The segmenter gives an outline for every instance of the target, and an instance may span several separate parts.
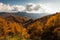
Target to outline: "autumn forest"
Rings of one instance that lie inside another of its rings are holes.
[[[51,15],[44,16],[40,18],[36,19],[32,19],[28,17],[23,17],[11,14],[4,14],[0,15],[0,40],[60,40],[60,13],[59,12]]]

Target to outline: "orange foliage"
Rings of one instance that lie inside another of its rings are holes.
[[[17,34],[17,33],[21,33],[23,36],[28,37],[29,37],[29,34],[28,34],[26,29],[24,28],[22,24],[19,24],[15,22],[8,21],[4,20],[6,19],[0,18],[0,32],[2,32],[3,29],[3,33],[2,34],[7,35],[10,33]],[[1,34],[0,35],[1,37]]]
[[[49,28],[52,27],[60,26],[60,14],[56,14],[56,15],[50,17],[45,25],[47,25],[45,26]]]
[[[16,32],[20,33],[25,36],[26,36],[26,37],[30,35],[28,33],[27,35],[27,30],[21,25],[23,24],[19,24],[15,22],[11,23],[10,22],[9,26],[11,29],[11,33],[13,30],[13,33],[17,33]]]
[[[34,22],[27,26],[29,27],[27,27],[28,33],[29,33],[31,38],[36,39],[34,37],[41,37],[41,35],[43,31],[43,25],[40,21],[36,21]],[[37,39],[38,39],[39,38],[37,38]]]
[[[43,28],[43,24],[39,21],[37,21],[33,23],[26,28],[29,30],[33,28],[35,28],[37,30],[43,31],[42,28]]]

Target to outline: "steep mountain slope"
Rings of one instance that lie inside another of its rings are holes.
[[[29,38],[29,34],[28,34],[26,29],[24,28],[22,24],[18,24],[17,22],[6,21],[4,18],[0,18],[0,37],[5,36],[9,35],[7,36],[12,35],[14,35],[19,33],[20,35],[20,33],[27,38],[28,36]]]
[[[56,14],[45,16],[43,17],[30,22],[27,26],[28,32],[30,35],[32,39],[33,40],[55,40],[53,39],[57,40],[60,40],[60,35],[59,37],[60,30],[59,32],[60,28],[60,13],[56,13]],[[41,38],[42,39],[39,38],[40,36]],[[46,37],[45,38],[45,36],[46,36]],[[53,36],[53,37],[52,38],[52,36]],[[48,39],[49,38],[51,39]]]
[[[24,17],[20,16],[13,14],[15,13],[4,13],[0,15],[0,17],[4,17],[4,19],[6,19],[8,21],[20,23],[22,23],[22,24],[27,21],[31,19],[27,17]]]
[[[27,26],[28,34],[30,34],[31,39],[34,40],[40,40],[41,34],[42,34],[44,25],[40,22],[40,20],[36,21],[34,21],[30,24]]]
[[[44,29],[44,33],[42,35],[42,39],[44,40],[60,40],[60,13],[57,13],[55,14],[48,19],[45,25]],[[49,38],[50,39],[48,39],[48,38]]]
[[[17,12],[16,14],[10,13],[11,14],[5,13],[6,14],[2,13],[0,16],[0,39],[3,35],[5,38],[6,35],[10,36],[8,35],[12,35],[13,38],[13,35],[20,34],[24,36],[26,38],[33,40],[60,40],[60,13],[53,14],[41,17],[41,18],[34,19],[33,17],[33,19],[26,17],[19,16],[20,14],[18,16]],[[21,37],[20,35],[19,37]]]

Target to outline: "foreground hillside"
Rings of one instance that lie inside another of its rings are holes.
[[[23,17],[11,14],[6,14],[0,15],[0,40],[60,40],[60,13],[55,13],[57,14],[54,14],[46,16],[36,19],[31,19],[27,17]]]

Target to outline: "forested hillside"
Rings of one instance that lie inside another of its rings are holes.
[[[12,14],[8,14],[0,15],[0,40],[60,40],[60,13],[59,12],[51,15],[49,15],[36,19],[32,19],[28,17],[23,17],[16,15]]]

